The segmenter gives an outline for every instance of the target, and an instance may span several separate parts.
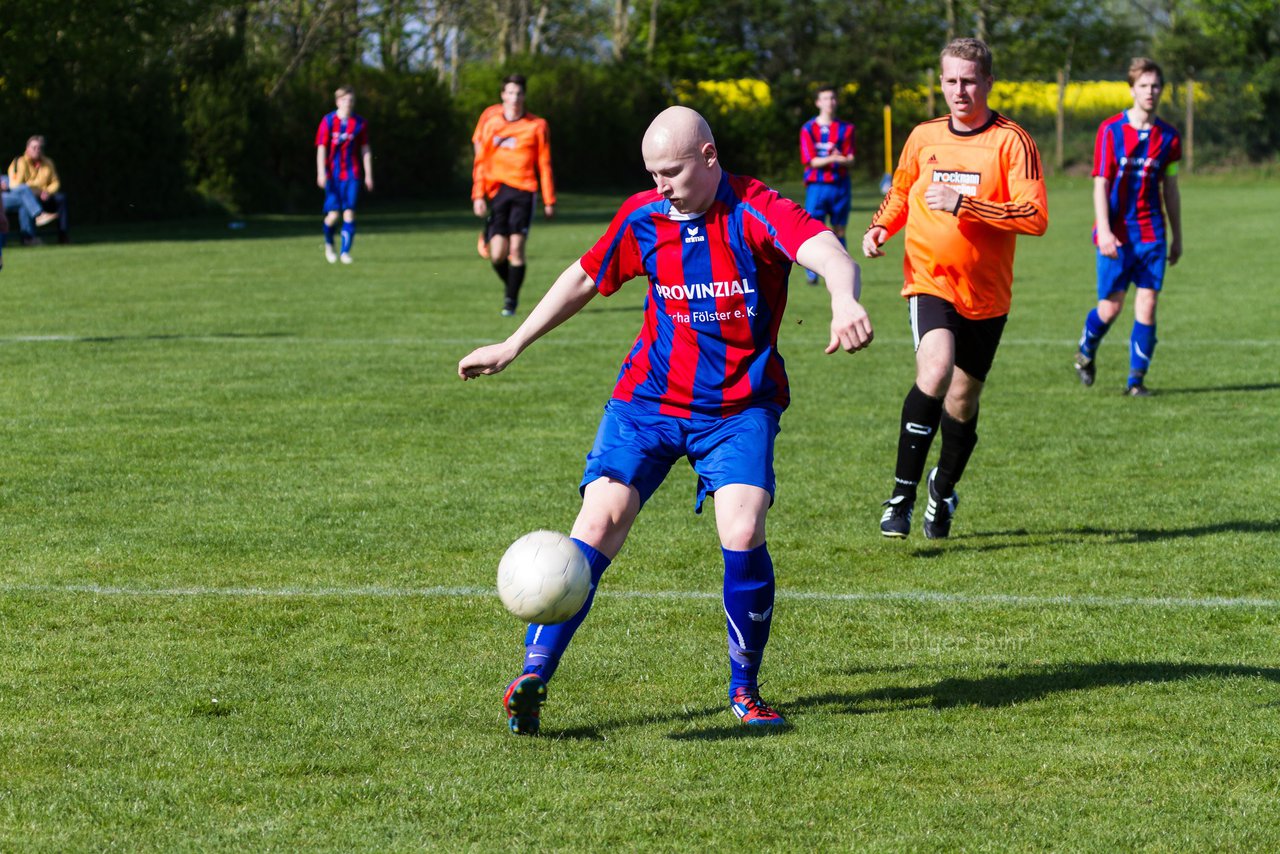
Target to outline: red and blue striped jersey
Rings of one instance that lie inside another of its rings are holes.
[[[1162,204],[1161,183],[1169,166],[1182,158],[1180,135],[1175,127],[1154,116],[1151,129],[1137,129],[1129,123],[1126,111],[1108,119],[1100,125],[1095,144],[1093,176],[1107,178],[1110,183],[1108,205],[1112,230],[1122,243],[1159,242],[1165,240],[1165,221]]]
[[[805,183],[826,183],[847,182],[849,178],[848,168],[844,165],[831,164],[816,169],[809,166],[810,161],[817,157],[838,153],[851,156],[855,154],[855,126],[851,123],[833,119],[829,125],[821,125],[816,117],[803,124],[800,133],[800,160],[805,167],[804,178]]]
[[[327,171],[330,176],[340,180],[357,179],[363,178],[362,150],[368,143],[367,123],[361,116],[353,114],[343,121],[335,111],[324,116],[317,129],[315,146],[326,146]]]
[[[759,405],[788,406],[789,389],[783,361],[777,349],[778,333],[786,303],[788,275],[800,245],[826,229],[803,209],[753,178],[723,174],[712,207],[698,217],[683,217],[655,190],[639,193],[624,203],[605,234],[579,261],[602,295],[610,295],[631,279],[644,275],[649,281],[642,328],[620,371],[612,397],[650,407],[660,414],[689,418],[692,414],[725,417]]]

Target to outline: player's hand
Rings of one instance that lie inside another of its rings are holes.
[[[516,352],[504,342],[477,348],[458,362],[458,375],[464,381],[472,378],[499,373],[515,359]]]
[[[879,226],[874,226],[865,233],[862,242],[862,250],[865,257],[870,258],[882,257],[885,254],[881,247],[888,238],[888,234],[887,229]]]
[[[831,338],[824,352],[829,355],[841,350],[852,353],[867,347],[873,339],[874,335],[869,317],[861,304],[853,300],[849,300],[838,308],[833,307],[833,316],[831,324]]]
[[[1106,257],[1113,259],[1118,258],[1118,247],[1121,243],[1112,232],[1105,232],[1099,231],[1097,235],[1097,246],[1100,253]]]
[[[954,188],[941,183],[931,183],[925,193],[924,198],[928,208],[934,210],[944,210],[950,212],[956,211],[961,196]]]
[[[555,214],[555,205],[549,204],[544,206],[544,212],[545,218],[550,219],[554,218]]]
[[[1175,265],[1182,255],[1182,248],[1180,239],[1174,239],[1169,243],[1168,256],[1168,262],[1170,266]]]
[[[486,201],[482,198],[473,199],[473,211],[475,216],[483,218],[487,215],[488,211]]]
[[[322,190],[326,188],[327,184],[327,176],[324,174],[317,174],[317,186]]]

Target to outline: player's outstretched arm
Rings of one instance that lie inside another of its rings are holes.
[[[500,372],[531,344],[582,309],[597,292],[594,283],[577,261],[562,273],[520,326],[505,341],[475,349],[458,363],[458,376],[464,380]]]
[[[845,249],[830,231],[824,231],[803,243],[796,255],[797,262],[824,277],[832,302],[831,338],[824,352],[831,354],[841,349],[847,352],[855,352],[868,346],[873,338],[872,326],[866,311],[858,301],[861,291],[860,267],[852,261]]]

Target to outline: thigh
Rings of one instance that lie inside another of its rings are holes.
[[[993,363],[1007,320],[1007,315],[995,318],[976,320],[962,318],[957,327],[955,366],[980,384],[985,382]]]
[[[1117,246],[1117,258],[1109,258],[1100,251],[1096,251],[1097,296],[1100,301],[1106,299],[1113,294],[1126,292],[1131,281],[1132,251],[1128,245]]]
[[[588,454],[580,489],[583,493],[590,484],[601,478],[607,478],[636,488],[641,507],[662,483],[674,462],[684,455],[683,437],[675,418],[647,414],[621,401],[611,400],[606,405],[593,446]]]
[[[849,218],[851,199],[851,188],[849,182],[833,184],[833,197],[830,212],[832,226],[845,227]]]
[[[687,451],[690,463],[698,476],[695,510],[700,512],[706,496],[732,484],[755,487],[767,493],[771,499],[775,492],[774,452],[775,438],[780,429],[780,412],[771,407],[755,407],[722,419],[708,419],[691,427]]]
[[[1162,289],[1166,266],[1167,244],[1163,242],[1139,244],[1135,249],[1135,261],[1133,269],[1133,281],[1138,289],[1146,289],[1157,292]]]

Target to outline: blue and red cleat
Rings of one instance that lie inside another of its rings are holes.
[[[508,718],[508,725],[512,733],[518,735],[537,735],[540,725],[540,709],[546,698],[546,681],[536,673],[525,673],[518,677],[507,687],[503,700],[503,705]]]
[[[734,690],[731,696],[731,709],[743,724],[750,726],[786,726],[787,722],[784,717],[770,707],[760,699],[758,689],[742,687]]]

